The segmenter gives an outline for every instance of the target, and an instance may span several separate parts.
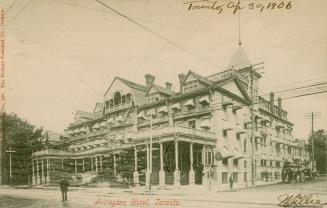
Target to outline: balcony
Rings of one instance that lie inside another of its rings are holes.
[[[208,114],[212,112],[210,105],[205,107],[196,107],[193,109],[188,109],[185,107],[183,107],[181,111],[174,113],[173,117],[174,119],[178,119],[188,117],[197,116],[205,114]]]
[[[110,107],[107,109],[105,111],[106,114],[122,110],[130,108],[133,106],[132,103],[133,102],[128,102],[130,103],[121,104]]]
[[[163,116],[165,117],[161,117],[153,118],[152,120],[152,124],[164,123],[168,122],[168,116]],[[145,126],[149,126],[150,124],[150,120],[147,119],[147,120],[142,119],[138,121],[138,126],[140,127]]]
[[[159,128],[154,128],[152,131],[152,136],[155,137],[163,137],[178,134],[178,135],[182,135],[194,138],[201,138],[208,139],[212,141],[216,141],[217,138],[215,133],[211,132],[194,129],[178,126],[165,126],[167,127]],[[135,133],[133,134],[135,135],[131,135],[135,140],[139,140],[147,138],[149,138],[150,132],[151,131],[139,131]]]
[[[111,124],[110,128],[124,127],[127,126],[134,125],[134,120],[132,118],[128,118],[124,121],[117,121]]]

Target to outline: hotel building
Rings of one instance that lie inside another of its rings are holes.
[[[132,185],[139,186],[150,184],[156,186],[205,185],[209,183],[218,187],[227,185],[229,176],[233,175],[234,183],[241,187],[251,184],[252,166],[254,167],[254,176],[256,181],[266,182],[280,179],[283,163],[287,160],[300,164],[309,163],[309,152],[305,148],[304,142],[293,138],[292,133],[293,125],[282,106],[282,100],[271,93],[267,99],[258,95],[260,76],[254,69],[240,45],[231,61],[228,70],[208,76],[203,76],[191,71],[178,75],[179,81],[179,92],[174,92],[171,83],[167,82],[162,87],[155,83],[155,77],[149,74],[145,74],[145,85],[139,84],[116,76],[105,92],[102,101],[96,103],[93,112],[77,111],[74,122],[67,127],[66,132],[69,145],[68,149],[46,149],[33,153],[33,184],[48,184],[57,182],[59,176],[64,173],[77,178],[83,184],[98,180],[108,179],[108,181],[127,182]],[[253,83],[253,116],[251,116],[251,76]]]

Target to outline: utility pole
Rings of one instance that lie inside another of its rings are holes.
[[[149,153],[150,157],[150,162],[149,160],[150,165],[150,169],[149,172],[150,170],[149,187],[149,191],[151,191],[151,185],[152,179],[151,181],[152,175],[152,145],[153,141],[151,140],[153,140],[152,135],[152,113],[150,116],[150,155]]]
[[[5,152],[8,153],[9,153],[9,164],[10,162],[9,167],[10,165],[9,169],[10,167],[10,184],[12,184],[12,158],[11,154],[16,152],[15,150],[14,152],[10,146],[10,149]]]
[[[310,112],[312,113],[305,114],[305,115],[306,118],[310,118],[311,122],[311,145],[312,155],[311,168],[313,172],[316,168],[315,166],[314,153],[314,119],[316,118],[320,118],[320,112]]]
[[[251,156],[251,163],[252,181],[251,179],[253,187],[255,184],[255,166],[254,151],[255,145],[254,128],[255,123],[254,116],[254,97],[253,74],[253,69],[251,65],[250,70],[250,84],[251,102],[250,110],[251,118],[251,143],[252,147]]]

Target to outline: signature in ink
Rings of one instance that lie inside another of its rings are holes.
[[[304,194],[298,193],[300,194],[283,194],[278,196],[278,200],[279,200],[278,206],[283,207],[322,207],[327,204],[326,202],[321,202],[318,195],[314,194]]]

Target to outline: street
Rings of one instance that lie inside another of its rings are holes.
[[[278,184],[231,191],[217,192],[210,192],[196,188],[186,188],[182,187],[178,190],[154,190],[149,193],[142,188],[137,190],[133,189],[90,188],[86,189],[71,190],[68,194],[68,203],[62,203],[60,189],[26,189],[0,188],[0,207],[47,207],[51,208],[58,207],[92,207],[96,208],[111,207],[207,207],[249,207],[253,208],[258,207],[276,207],[279,202],[278,197],[283,194],[313,194],[313,199],[318,199],[323,203],[327,202],[327,177],[317,179],[311,182],[287,184]]]

